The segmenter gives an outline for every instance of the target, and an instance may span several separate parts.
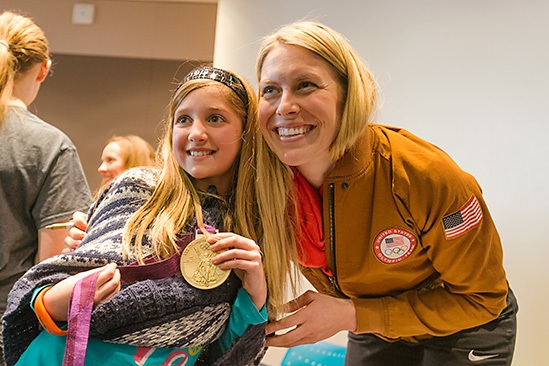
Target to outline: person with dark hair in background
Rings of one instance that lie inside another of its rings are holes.
[[[17,279],[36,263],[61,252],[64,247],[63,240],[68,230],[48,230],[44,226],[57,222],[70,220],[74,210],[87,210],[91,202],[90,191],[75,146],[66,135],[28,110],[28,106],[35,100],[41,85],[49,73],[52,62],[49,53],[48,42],[42,30],[29,18],[9,11],[0,14],[0,315],[5,311],[8,293]]]

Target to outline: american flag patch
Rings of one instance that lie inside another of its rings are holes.
[[[482,210],[476,197],[473,195],[469,201],[458,211],[443,218],[442,221],[445,233],[447,239],[453,239],[476,227],[481,223],[483,216]]]
[[[389,238],[385,238],[385,244],[388,246],[392,246],[401,245],[405,244],[403,237],[387,237]]]

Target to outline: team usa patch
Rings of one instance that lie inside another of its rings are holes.
[[[384,230],[377,235],[374,242],[374,252],[377,258],[382,262],[388,264],[392,264],[400,262],[410,256],[417,245],[417,238],[411,233],[409,231],[398,228],[390,228]]]
[[[458,211],[442,218],[442,222],[447,240],[457,237],[478,226],[481,222],[483,218],[482,210],[478,201],[474,195],[473,195],[465,205]]]

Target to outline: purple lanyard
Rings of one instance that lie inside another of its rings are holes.
[[[94,303],[95,285],[100,272],[96,272],[78,281],[73,289],[70,300],[68,324],[68,330],[66,338],[65,355],[64,354],[63,366],[83,366],[89,335],[90,321]]]

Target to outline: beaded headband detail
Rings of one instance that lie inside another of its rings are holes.
[[[248,99],[245,88],[242,82],[238,77],[231,73],[227,71],[218,68],[212,67],[201,67],[190,72],[179,85],[176,89],[176,91],[185,83],[191,80],[203,79],[207,79],[216,81],[221,83],[230,88],[239,97],[246,107],[248,104]]]

